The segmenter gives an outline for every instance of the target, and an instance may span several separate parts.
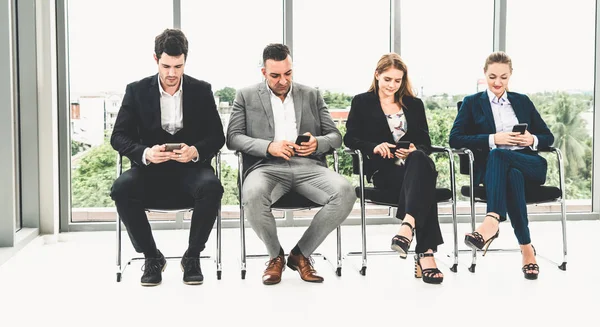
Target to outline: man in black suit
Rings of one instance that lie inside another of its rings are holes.
[[[183,33],[176,29],[167,29],[156,37],[154,58],[158,66],[158,74],[143,79],[128,85],[111,137],[111,144],[116,151],[130,159],[132,168],[123,173],[113,184],[111,195],[136,251],[145,255],[144,272],[141,279],[142,286],[154,286],[161,283],[166,260],[156,246],[144,208],[150,206],[175,207],[186,202],[194,206],[189,237],[189,246],[182,259],[183,281],[187,284],[202,284],[203,278],[199,258],[212,229],[224,189],[210,164],[212,158],[224,144],[225,139],[221,122],[215,103],[210,84],[183,74],[188,51],[188,41]],[[178,143],[180,148],[171,150],[166,143]]]

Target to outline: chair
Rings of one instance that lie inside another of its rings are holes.
[[[239,195],[240,217],[241,254],[241,278],[245,280],[246,272],[246,261],[247,257],[254,258],[269,257],[269,254],[253,254],[249,255],[246,253],[245,234],[245,217],[242,203],[243,203],[242,193],[243,181],[243,156],[241,152],[237,151],[235,152],[238,157],[238,177]],[[311,201],[294,191],[291,191],[286,194],[271,206],[271,210],[306,210],[320,207],[322,206]],[[336,275],[341,276],[342,265],[341,244],[341,227],[337,226],[337,260]],[[337,152],[333,149],[334,165],[334,170],[339,173],[339,161]],[[326,257],[318,253],[313,253],[312,256],[323,256],[324,260],[328,260]]]
[[[153,208],[145,208],[146,212],[165,213],[176,213],[178,220],[182,221],[184,213],[193,211],[193,198],[180,194],[173,194],[173,196],[166,199],[164,203],[157,203]],[[117,282],[120,282],[126,268],[133,261],[140,260],[144,260],[144,257],[135,257],[130,259],[126,264],[122,266],[122,256],[121,217],[117,214],[116,226],[117,240],[117,258],[116,262],[117,266]],[[219,204],[216,221],[216,230],[217,234],[216,239],[217,244],[216,253],[217,279],[220,280],[222,273],[221,248],[221,208]],[[220,181],[221,178],[221,154],[219,150],[215,156],[215,172]],[[122,156],[117,153],[117,178],[122,174]],[[181,256],[165,256],[165,259],[181,259]],[[211,256],[200,256],[201,259],[211,258]]]
[[[359,273],[365,277],[367,268],[367,254],[398,254],[394,251],[367,251],[366,246],[366,215],[365,204],[368,203],[397,208],[398,204],[398,197],[397,193],[389,190],[372,187],[365,187],[365,165],[369,165],[369,161],[364,159],[364,157],[360,150],[346,148],[346,153],[352,154],[353,162],[353,173],[359,175],[359,187],[355,188],[357,196],[360,200],[361,212],[361,224],[362,250],[359,252],[348,252],[348,256],[362,255],[362,266]],[[443,203],[450,203],[452,206],[452,214],[454,238],[454,262],[450,269],[453,272],[457,272],[458,262],[457,216],[456,213],[456,200],[453,153],[449,148],[432,146],[430,150],[434,153],[446,153],[449,159],[450,177],[450,189],[444,188],[436,188],[436,200],[438,204]]]
[[[559,187],[549,186],[543,185],[539,186],[529,187],[525,190],[525,199],[527,204],[531,204],[552,203],[556,202],[560,203],[561,207],[562,239],[563,243],[563,262],[557,267],[565,272],[567,263],[567,245],[566,222],[566,215],[564,175],[564,167],[562,154],[560,150],[553,147],[548,147],[550,148],[537,150],[541,152],[555,153],[558,163],[559,183]],[[467,148],[461,149],[453,149],[454,152],[459,155],[460,167],[460,173],[464,175],[469,175],[469,185],[461,186],[461,194],[469,198],[470,202],[471,227],[474,232],[476,223],[475,202],[486,203],[486,191],[484,186],[480,185],[474,185],[473,174],[474,156],[473,151]],[[476,265],[476,250],[466,250],[472,252],[472,263],[468,270],[474,274]],[[500,251],[520,251],[520,249],[488,249],[488,252]],[[457,108],[459,111],[463,101],[457,101]]]

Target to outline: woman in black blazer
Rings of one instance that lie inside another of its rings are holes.
[[[429,157],[431,142],[423,102],[414,96],[407,74],[406,66],[398,54],[392,53],[382,56],[377,65],[372,84],[368,92],[357,95],[353,98],[347,124],[347,132],[343,140],[347,147],[360,150],[365,157],[365,171],[368,181],[372,181],[376,188],[386,189],[399,195],[397,217],[403,221],[397,234],[393,237],[391,247],[399,253],[401,258],[406,258],[414,235],[416,238],[415,277],[422,277],[425,283],[442,283],[443,275],[436,266],[433,254],[443,242],[437,214],[437,203],[435,197],[437,173],[434,163]],[[401,143],[407,144],[407,148],[401,148]]]

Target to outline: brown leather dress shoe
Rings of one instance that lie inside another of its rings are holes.
[[[282,272],[284,268],[285,264],[285,260],[284,256],[280,255],[275,258],[271,259],[268,263],[263,275],[262,280],[263,280],[263,284],[268,285],[278,284],[281,280]]]
[[[291,269],[299,272],[301,278],[305,281],[319,283],[324,281],[323,277],[316,275],[316,271],[312,265],[311,259],[305,257],[301,254],[297,255],[294,255],[290,253],[288,259],[287,266]]]

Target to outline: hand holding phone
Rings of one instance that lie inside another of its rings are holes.
[[[309,142],[310,140],[310,135],[298,135],[295,142],[296,145],[301,145],[302,142]]]
[[[520,123],[513,126],[512,132],[519,132],[520,134],[524,134],[527,129],[528,125],[527,123]]]
[[[317,141],[309,132],[299,135],[298,135],[295,143],[297,146],[296,154],[299,156],[306,156],[310,155],[316,151],[318,146]]]
[[[409,149],[410,145],[410,142],[408,141],[398,141],[395,145],[395,147],[389,147],[391,153],[394,154],[395,154],[396,150],[401,149]]]
[[[165,146],[165,151],[168,152],[172,152],[174,150],[180,150],[182,147],[181,143],[166,143]]]
[[[411,142],[407,141],[398,141],[396,144],[396,148],[399,149],[409,149]]]

